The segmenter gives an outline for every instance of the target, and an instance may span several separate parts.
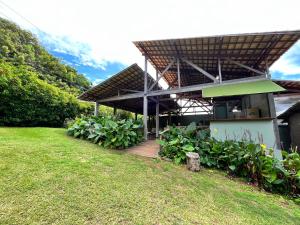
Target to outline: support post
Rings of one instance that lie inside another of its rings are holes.
[[[97,102],[95,102],[94,112],[94,116],[98,116],[99,114],[99,103]]]
[[[135,114],[135,120],[137,120],[137,118],[138,114],[136,112]]]
[[[156,115],[155,119],[156,125],[156,138],[159,138],[159,98],[156,103]]]
[[[274,156],[279,159],[282,159],[282,155],[280,149],[281,151],[281,145],[279,132],[277,119],[276,114],[275,104],[274,99],[273,93],[269,93],[267,94],[268,100],[270,113],[271,119],[272,117],[274,133],[276,141],[274,151]]]
[[[180,60],[181,59],[177,58],[177,73],[178,83],[178,87],[181,88],[181,84],[180,69]]]
[[[146,142],[148,139],[148,126],[147,122],[148,114],[148,106],[147,91],[148,87],[147,80],[147,61],[148,59],[146,55],[145,58],[145,62],[144,79],[144,88],[143,105],[143,116],[144,134],[144,138]]]
[[[172,113],[168,112],[168,124],[170,127],[171,123],[171,114]]]
[[[266,59],[265,63],[266,67],[266,78],[271,79],[271,75],[269,69],[268,63]]]
[[[113,114],[116,115],[117,111],[117,109],[114,105],[113,112]]]
[[[221,65],[221,61],[219,57],[218,60],[218,66],[219,78],[219,82],[222,83],[222,78]]]

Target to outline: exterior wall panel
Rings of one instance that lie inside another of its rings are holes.
[[[296,145],[299,150],[300,148],[300,113],[296,113],[292,115],[291,115],[289,119],[289,123],[291,139],[291,143],[293,147],[296,147]]]
[[[275,156],[280,158],[281,156],[280,150],[275,148],[276,144],[276,139],[274,131],[273,120],[262,120],[240,121],[236,121],[211,121],[210,124],[211,136],[217,139],[222,141],[226,140],[251,140],[257,143],[262,143],[267,145],[267,147],[274,149]]]

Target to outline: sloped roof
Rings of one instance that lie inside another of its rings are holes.
[[[144,72],[137,64],[133,64],[106,80],[85,92],[78,97],[80,100],[96,102],[106,98],[134,92],[144,92]],[[143,113],[143,98],[139,97],[139,98],[121,100],[117,101],[113,101],[100,103],[107,106],[108,106],[126,110],[132,112]],[[165,101],[160,104],[160,112],[171,111],[177,109],[177,104],[174,100],[170,99],[169,101]],[[148,112],[149,115],[155,115],[155,99],[149,97]],[[148,73],[148,86],[155,82],[155,81]],[[162,90],[162,88],[158,85],[154,86],[154,90]],[[170,98],[170,95],[165,95],[161,98]]]
[[[78,98],[82,100],[89,101],[98,101],[106,98],[124,94],[125,93],[131,93],[130,90],[135,91],[144,91],[144,72],[137,64],[133,64],[109,78],[92,88],[81,94]],[[153,78],[148,74],[148,84],[155,82]],[[156,85],[154,89],[160,89],[162,88]]]
[[[284,112],[278,116],[279,119],[283,119],[285,120],[292,115],[296,113],[300,113],[300,102],[298,102],[296,103]]]
[[[300,96],[300,81],[294,80],[277,80],[273,79],[272,81],[276,83],[286,89],[287,90],[283,93],[298,93]]]
[[[175,57],[184,58],[189,60],[216,77],[218,74],[218,58],[221,58],[222,75],[222,79],[225,80],[248,77],[258,75],[250,71],[238,66],[226,59],[228,58],[261,71],[265,71],[266,63],[270,66],[296,42],[300,37],[300,30],[294,31],[270,32],[213,36],[189,38],[161,40],[139,41],[133,42],[142,54],[148,56],[150,62],[158,71],[162,72]],[[180,61],[181,80],[182,86],[186,86],[195,84],[211,82],[209,78],[199,75],[199,72],[192,68],[184,61]],[[177,73],[176,62],[165,74],[164,78],[169,85],[173,87],[177,86]]]

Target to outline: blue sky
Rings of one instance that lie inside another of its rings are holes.
[[[86,76],[94,85],[99,83],[115,74],[127,66],[119,62],[115,62],[105,61],[98,62],[88,56],[91,50],[90,46],[88,44],[84,43],[73,42],[66,37],[53,37],[47,33],[38,31],[34,31],[36,35],[39,40],[40,44],[45,47],[48,52],[54,56],[60,59],[62,63],[69,65],[74,68],[80,73]],[[75,51],[73,46],[77,46],[77,49]]]
[[[295,45],[290,48],[280,59],[275,62],[271,68],[272,78],[277,79],[299,80],[300,80],[300,42],[298,41]]]
[[[47,46],[45,46],[50,53],[61,60],[64,63],[71,66],[77,70],[80,73],[84,75],[94,84],[96,84],[110,77],[126,67],[126,66],[120,63],[114,62],[107,62],[106,66],[104,67],[98,67],[91,64],[88,65],[81,62],[80,58],[74,55],[53,50]]]
[[[69,65],[76,69],[79,73],[84,74],[94,85],[106,79],[120,71],[128,66],[120,62],[100,61],[95,60],[89,56],[91,51],[91,47],[87,43],[83,43],[75,42],[66,37],[54,37],[46,33],[42,32],[35,32],[40,42],[51,54],[60,59],[64,63]],[[300,80],[300,42],[298,42],[275,63],[271,68],[272,79],[277,79]],[[75,45],[78,49],[73,49]],[[132,48],[136,48],[133,45]]]

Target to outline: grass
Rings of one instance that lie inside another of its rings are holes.
[[[300,207],[291,201],[279,196],[260,191],[255,188],[238,181],[226,178],[224,173],[214,170],[203,169],[200,173],[192,173],[186,170],[184,166],[177,166],[168,162],[143,158],[127,154],[120,151],[106,150],[86,141],[79,140],[66,136],[64,129],[46,128],[0,128],[0,224],[299,224],[300,218]]]

